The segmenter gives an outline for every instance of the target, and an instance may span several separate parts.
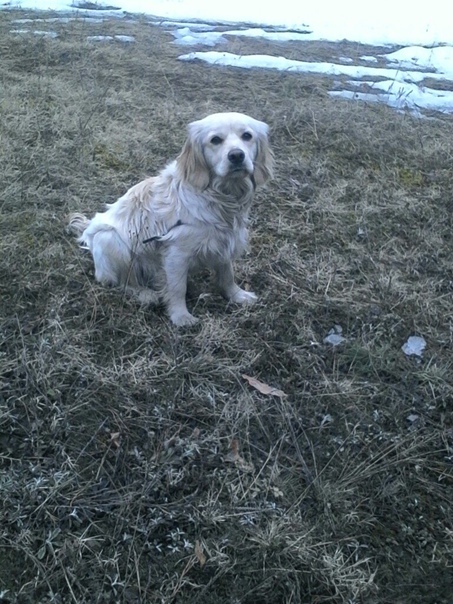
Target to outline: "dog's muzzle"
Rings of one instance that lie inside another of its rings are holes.
[[[245,158],[245,154],[242,150],[238,148],[234,148],[229,151],[228,156],[227,156],[230,163],[232,164],[233,168],[238,168],[242,167]]]

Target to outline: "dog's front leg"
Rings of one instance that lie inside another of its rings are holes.
[[[227,299],[233,302],[242,304],[246,303],[250,304],[256,302],[257,297],[253,292],[249,292],[240,288],[236,283],[234,279],[234,273],[233,266],[231,261],[224,261],[217,264],[215,268],[215,275],[217,284],[223,296]]]
[[[191,326],[199,320],[189,313],[186,303],[187,282],[189,266],[187,258],[182,254],[178,248],[169,248],[164,256],[163,265],[166,277],[165,302],[170,319],[176,326]]]

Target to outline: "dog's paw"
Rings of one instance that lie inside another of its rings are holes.
[[[183,313],[181,312],[175,312],[170,314],[170,319],[173,324],[179,327],[186,327],[194,325],[198,323],[199,319],[195,317],[188,312]]]
[[[247,291],[242,289],[240,289],[229,299],[233,302],[240,304],[254,304],[259,298],[252,292]]]

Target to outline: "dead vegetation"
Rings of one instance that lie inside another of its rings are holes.
[[[0,601],[7,603],[286,603],[345,602],[446,604],[451,599],[452,559],[452,295],[453,125],[450,118],[420,120],[379,107],[330,100],[325,93],[329,81],[307,76],[217,68],[179,62],[170,36],[146,23],[51,24],[59,39],[10,34],[14,13],[0,14],[1,48],[1,303],[2,323],[0,435],[1,450]],[[190,304],[202,321],[195,329],[173,329],[161,310],[145,308],[94,282],[91,262],[64,230],[69,211],[95,212],[144,176],[155,172],[181,149],[186,123],[214,111],[240,110],[270,123],[277,162],[277,178],[259,195],[253,214],[251,253],[236,266],[241,279],[261,296],[253,310],[226,306],[201,278],[193,284]],[[428,341],[423,361],[405,357],[400,346],[414,333]],[[134,34],[136,44],[86,42],[87,34]],[[333,326],[341,326],[346,342],[334,349],[322,342]]]

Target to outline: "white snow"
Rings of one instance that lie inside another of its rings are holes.
[[[297,3],[292,0],[281,0],[277,3],[264,3],[259,0],[230,0],[225,3],[209,3],[203,0],[112,0],[112,2],[75,0],[5,0],[0,9],[15,8],[58,11],[62,16],[37,19],[19,19],[16,23],[26,24],[30,29],[12,30],[19,35],[38,35],[56,38],[55,32],[45,32],[32,28],[33,22],[67,22],[77,17],[89,23],[101,23],[103,18],[117,17],[128,23],[125,18],[126,14],[139,13],[149,16],[151,24],[163,27],[173,35],[175,44],[186,46],[227,46],[231,36],[260,39],[278,42],[281,49],[285,42],[302,45],[306,41],[325,40],[335,42],[344,40],[377,46],[376,56],[368,54],[359,58],[368,65],[357,65],[357,56],[345,56],[344,49],[335,62],[297,61],[281,57],[261,55],[235,55],[229,52],[201,51],[183,54],[181,60],[199,60],[221,66],[233,66],[243,68],[277,69],[297,73],[324,74],[351,78],[348,87],[356,90],[344,90],[344,85],[337,83],[338,90],[331,91],[331,96],[373,102],[384,102],[399,109],[408,108],[416,114],[426,108],[453,113],[453,60],[453,3],[449,0],[433,0],[422,4],[407,0],[383,0],[374,8],[359,0],[309,0]],[[131,36],[113,35],[114,40],[130,43],[135,41],[131,31]],[[398,51],[379,55],[385,45],[402,46]],[[445,90],[438,90],[433,81],[448,80]],[[422,81],[429,76],[431,87],[424,86]],[[110,37],[89,37],[100,41]],[[379,61],[381,66],[371,66]]]
[[[111,41],[113,40],[113,36],[103,35],[94,35],[92,36],[87,36],[87,41],[92,42],[96,42]]]
[[[336,334],[329,334],[329,335],[325,337],[323,341],[324,343],[332,345],[334,347],[338,346],[347,340],[347,339],[340,335]]]
[[[50,31],[34,30],[23,29],[20,29],[16,30],[10,30],[10,34],[11,33],[18,35],[29,35],[27,34],[35,35],[40,37],[53,38],[57,38],[58,36],[59,35],[55,32]]]
[[[114,38],[119,41],[125,43],[135,43],[135,39],[133,36],[123,35],[115,35]]]
[[[426,342],[423,337],[417,336],[410,336],[407,341],[402,347],[403,352],[408,356],[413,356],[422,357],[424,350],[426,346]]]
[[[92,36],[87,36],[87,41],[92,42],[96,42],[100,41],[100,42],[117,40],[124,43],[135,43],[135,38],[131,36],[121,35],[116,35],[112,36],[108,35],[94,35]]]
[[[90,23],[94,23],[98,24],[103,23],[104,19],[99,18],[87,17],[80,16],[78,17],[64,17],[42,18],[34,18],[36,19],[29,18],[17,19],[12,21],[12,23],[31,23],[36,22],[59,23],[68,23],[72,21],[81,21]]]
[[[331,346],[336,347],[348,340],[342,336],[343,330],[340,325],[335,325],[331,330],[330,328],[328,335],[324,338],[323,342],[326,344],[330,344]]]
[[[331,63],[290,60],[283,57],[277,57],[265,55],[238,55],[226,52],[209,51],[205,52],[193,52],[179,57],[180,60],[189,61],[199,59],[212,64],[235,66],[245,68],[258,67],[285,71],[311,73],[319,73],[331,75],[344,75],[355,78],[366,77],[378,77],[394,79],[398,81],[412,81],[419,82],[428,76],[435,79],[445,79],[445,75],[434,71],[429,73],[420,71],[417,65],[413,66],[414,71],[401,70],[400,66],[387,68],[362,66],[355,66]],[[453,51],[451,57],[453,61]]]
[[[392,44],[409,45],[414,44],[453,43],[453,30],[451,26],[452,6],[450,0],[433,0],[423,3],[415,3],[411,0],[382,0],[375,7],[360,0],[308,0],[302,3],[291,0],[281,0],[277,2],[263,2],[259,0],[229,0],[225,2],[208,2],[202,0],[113,0],[110,2],[91,2],[100,8],[115,6],[117,12],[139,13],[177,20],[199,20],[238,24],[243,23],[280,26],[293,31],[310,31],[314,39],[327,39],[335,41],[346,39],[372,44]],[[32,9],[63,11],[73,10],[76,5],[83,7],[85,3],[66,0],[10,0],[5,6]]]
[[[185,46],[197,45],[214,46],[221,43],[225,43],[228,41],[218,32],[207,31],[201,32],[194,32],[190,27],[185,27],[173,31],[172,34],[175,38],[174,43],[180,45],[187,45]]]

